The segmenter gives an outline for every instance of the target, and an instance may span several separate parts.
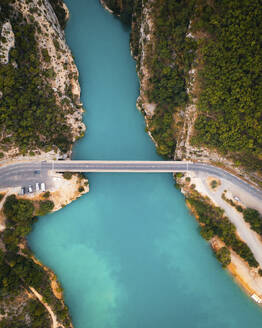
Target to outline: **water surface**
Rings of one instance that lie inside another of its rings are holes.
[[[88,175],[90,182],[90,193],[58,212],[41,219],[35,226],[29,238],[30,245],[40,260],[55,271],[65,290],[65,298],[70,310],[75,328],[217,328],[226,327],[235,328],[257,327],[262,324],[262,314],[259,308],[250,301],[215,260],[207,243],[200,238],[195,220],[190,215],[185,205],[183,196],[174,188],[171,174],[92,174]],[[135,70],[135,64],[130,55],[129,46],[129,34],[119,21],[103,10],[97,0],[66,0],[72,15],[66,33],[68,42],[74,54],[79,69],[82,92],[82,100],[87,110],[85,120],[88,128],[86,137],[77,144],[74,151],[74,159],[111,159],[160,160],[150,139],[145,132],[143,116],[134,108],[138,94],[138,81]]]

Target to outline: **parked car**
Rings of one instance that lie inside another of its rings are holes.
[[[37,192],[40,191],[40,183],[36,183],[36,190]]]
[[[32,193],[33,192],[32,185],[29,185],[28,188],[29,193]]]
[[[25,187],[22,187],[21,190],[21,195],[23,195],[27,192],[26,191]]]
[[[46,191],[45,183],[43,181],[41,184],[41,191]]]
[[[238,201],[239,203],[240,201],[239,197],[235,196],[234,197],[233,196],[234,200]]]
[[[40,170],[36,170],[35,169],[34,174],[40,174]]]

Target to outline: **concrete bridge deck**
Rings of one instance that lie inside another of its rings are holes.
[[[82,160],[67,160],[63,161],[38,161],[19,162],[15,164],[4,165],[0,166],[0,188],[20,186],[32,183],[38,182],[41,177],[41,181],[48,180],[48,171],[63,172],[109,172],[152,173],[167,173],[193,171],[198,172],[202,172],[227,180],[244,189],[253,195],[262,199],[262,191],[258,189],[234,175],[218,167],[203,163],[197,163],[182,161],[134,161],[90,160],[86,161]]]

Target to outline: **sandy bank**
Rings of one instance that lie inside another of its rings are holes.
[[[236,227],[238,236],[249,246],[261,267],[262,264],[262,239],[257,233],[250,229],[249,225],[243,220],[243,215],[225,201],[221,197],[226,189],[227,197],[229,197],[235,201],[235,197],[239,198],[238,204],[245,208],[248,207],[255,208],[262,213],[262,202],[247,193],[247,192],[236,187],[231,183],[225,180],[210,176],[204,173],[198,173],[188,172],[178,181],[183,184],[182,191],[184,194],[190,192],[190,186],[193,186],[196,191],[204,197],[208,197],[215,206],[222,208],[229,219]],[[258,273],[258,268],[250,268],[247,262],[242,259],[230,248],[231,258],[231,263],[227,268],[234,279],[250,297],[254,294],[258,296],[262,299],[262,278]],[[224,246],[224,243],[216,237],[210,241],[211,246],[216,250]],[[216,181],[217,185],[212,188],[212,181]],[[196,216],[193,210],[192,215]]]

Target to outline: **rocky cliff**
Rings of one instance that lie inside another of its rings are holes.
[[[84,110],[80,101],[80,88],[78,80],[79,75],[71,52],[66,43],[64,31],[61,26],[53,8],[59,13],[60,22],[64,19],[64,24],[69,15],[66,7],[61,1],[35,0],[28,1],[20,0],[18,1],[9,1],[1,7],[1,45],[0,50],[1,72],[4,79],[0,81],[0,91],[4,107],[1,108],[2,118],[0,122],[1,131],[0,142],[0,155],[3,159],[11,159],[16,160],[21,157],[57,158],[70,156],[72,145],[76,140],[84,135],[85,127],[82,121],[82,114]]]

